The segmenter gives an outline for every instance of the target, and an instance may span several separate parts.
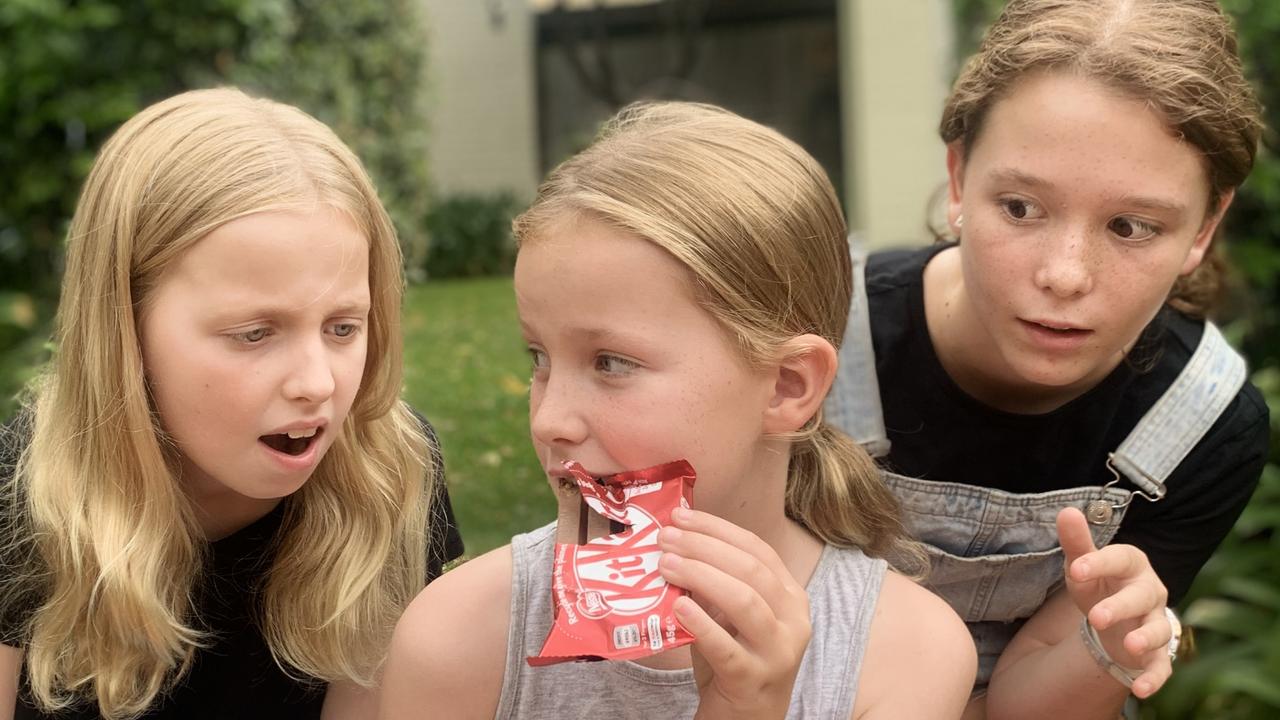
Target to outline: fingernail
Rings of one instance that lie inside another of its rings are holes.
[[[678,506],[672,510],[671,515],[672,519],[681,522],[687,522],[692,519],[692,511],[686,508]]]
[[[682,596],[677,598],[673,606],[674,611],[677,616],[681,618],[686,618],[691,614],[693,601],[687,596]]]
[[[1094,624],[1101,627],[1105,627],[1109,625],[1112,619],[1112,612],[1108,609],[1104,608],[1097,611],[1097,622]]]
[[[1140,682],[1135,682],[1132,688],[1135,694],[1136,695],[1141,698],[1145,697],[1150,693],[1149,685],[1144,681],[1138,681]]]
[[[660,560],[661,564],[668,570],[676,570],[680,568],[683,561],[681,557],[672,553],[664,553]]]
[[[1090,573],[1090,568],[1088,562],[1083,560],[1076,561],[1076,575],[1078,580],[1088,580]]]
[[[662,527],[659,533],[658,538],[660,543],[666,544],[678,542],[681,538],[683,533],[680,529],[670,526]]]

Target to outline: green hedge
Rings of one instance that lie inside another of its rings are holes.
[[[424,274],[429,277],[471,277],[501,275],[511,271],[515,257],[515,247],[511,232],[511,221],[519,208],[513,195],[503,193],[494,195],[464,194],[438,199],[427,215],[427,229],[431,240]]]

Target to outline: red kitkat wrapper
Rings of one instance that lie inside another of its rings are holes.
[[[581,544],[556,543],[552,583],[555,612],[554,624],[539,654],[526,660],[532,667],[570,661],[635,659],[690,643],[694,638],[674,619],[673,604],[685,591],[664,581],[658,570],[657,531],[669,523],[672,509],[689,505],[696,474],[688,461],[680,460],[641,470],[625,472],[598,479],[587,474],[576,462],[565,462],[590,509],[625,526],[622,531]]]

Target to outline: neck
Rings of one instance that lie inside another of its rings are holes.
[[[207,541],[213,542],[231,535],[267,515],[281,502],[282,498],[250,498],[235,492],[206,477],[198,470],[186,464],[183,470],[184,483],[197,520]]]
[[[986,405],[1002,411],[1020,414],[1041,414],[1050,412],[1078,397],[1099,383],[1116,365],[1111,365],[1071,385],[1049,386],[1018,381],[1016,372],[1005,363],[969,300],[964,281],[959,247],[941,251],[929,262],[924,271],[924,306],[929,337],[939,362],[952,381],[967,394]]]
[[[770,546],[800,585],[806,584],[816,564],[824,544],[803,526],[786,516],[786,487],[792,441],[771,439],[761,443],[742,475],[734,481],[722,481],[718,486],[729,488],[728,494],[717,498],[708,498],[711,502],[700,508],[713,513],[753,533]],[[699,507],[695,489],[695,508]]]

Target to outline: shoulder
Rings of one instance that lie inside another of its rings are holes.
[[[0,425],[0,487],[6,487],[16,472],[16,467],[22,454],[30,442],[34,424],[34,415],[28,410],[24,409],[19,411],[11,418]]]
[[[1249,456],[1265,457],[1269,436],[1269,409],[1261,392],[1247,377],[1236,395],[1224,409],[1193,453],[1211,452],[1223,445],[1230,447],[1229,458],[1240,459]],[[1160,348],[1161,354],[1147,381],[1157,385],[1160,392],[1167,388],[1187,365],[1199,345],[1205,330],[1205,321],[1187,316],[1171,308],[1165,308],[1157,319],[1163,326],[1165,339]]]
[[[899,248],[876,251],[868,256],[866,272],[868,294],[874,295],[921,282],[923,269],[935,255],[953,245],[938,243],[919,247]]]
[[[39,605],[39,598],[42,588],[36,579],[38,563],[31,544],[32,536],[26,517],[25,490],[15,479],[17,465],[30,440],[33,417],[25,410],[0,426],[0,642],[15,646],[24,644],[25,627],[30,616]]]
[[[409,418],[411,426],[427,441],[427,449],[432,465],[443,478],[444,465],[438,436],[434,427],[422,413],[406,402],[400,401],[400,411]]]
[[[942,243],[918,248],[880,251],[869,256],[866,271],[866,292],[872,343],[878,364],[897,358],[911,359],[921,350],[917,344],[928,335],[920,331],[924,326],[924,269],[934,257],[951,246]]]
[[[902,575],[889,570],[885,576],[872,624],[870,638],[863,662],[854,712],[854,718],[925,717],[958,717],[968,700],[976,673],[977,661],[975,648],[967,627],[945,601]]]
[[[462,564],[438,578],[423,589],[405,611],[394,632],[382,688],[383,716],[390,718],[427,716],[492,717],[502,688],[510,614],[512,555],[509,545]]]
[[[425,438],[429,469],[425,477],[431,484],[431,513],[429,521],[428,566],[428,581],[441,575],[445,564],[462,556],[466,550],[452,504],[445,473],[445,465],[440,443],[436,430],[424,415],[411,405],[402,401],[401,408],[411,419],[414,428]]]

